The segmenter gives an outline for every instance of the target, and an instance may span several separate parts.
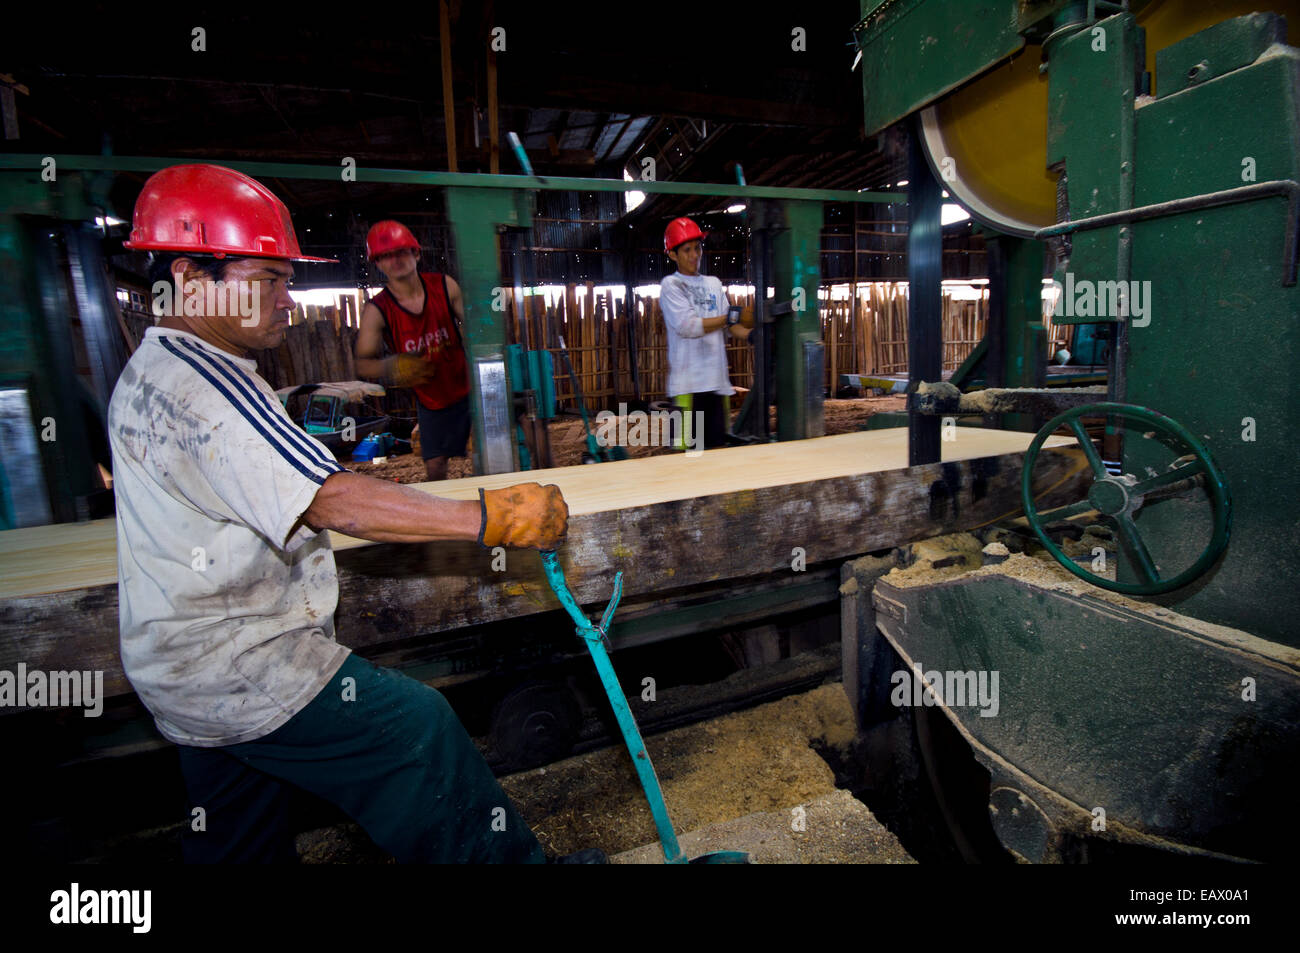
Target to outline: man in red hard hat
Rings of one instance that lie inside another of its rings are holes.
[[[465,455],[470,431],[468,365],[459,326],[464,314],[459,284],[444,274],[418,271],[419,245],[411,231],[397,221],[376,222],[369,230],[366,241],[367,258],[386,276],[385,289],[364,308],[355,349],[358,374],[397,386],[411,386],[415,392],[422,453],[429,481],[446,479],[449,457]],[[384,344],[395,354],[386,360],[380,360]]]
[[[228,168],[187,164],[162,170],[147,181],[135,209],[129,248],[148,250],[160,316],[122,372],[110,401],[109,420],[117,509],[121,650],[124,671],[163,735],[178,745],[192,813],[183,848],[188,861],[296,860],[286,810],[293,788],[305,789],[339,806],[362,825],[378,845],[402,861],[541,861],[544,854],[440,693],[412,679],[362,660],[334,639],[338,581],[327,529],[382,542],[476,540],[485,546],[556,547],[567,530],[567,508],[557,488],[528,484],[480,494],[479,501],[453,501],[347,471],[290,420],[250,355],[284,339],[295,261],[323,261],[301,254],[285,205],[259,182]]]
[[[689,436],[685,442],[697,449],[710,449],[725,446],[730,407],[729,397],[735,392],[729,380],[724,333],[746,340],[752,319],[747,319],[742,308],[732,306],[718,278],[701,274],[704,234],[692,219],[681,216],[668,224],[664,238],[665,252],[677,266],[677,272],[661,281],[660,305],[666,325],[669,368],[667,393],[682,410]],[[694,421],[703,419],[703,435],[690,433]]]

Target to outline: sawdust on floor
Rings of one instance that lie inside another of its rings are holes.
[[[794,863],[807,864],[864,863],[916,863],[899,841],[871,812],[868,807],[846,790],[840,789],[794,807],[774,812],[756,813],[679,836],[679,845],[687,858],[697,858],[715,851],[744,851],[752,864]],[[610,857],[612,864],[663,864],[664,857],[661,845],[654,843]]]
[[[799,695],[646,739],[647,748],[658,776],[675,829],[681,833],[758,813],[782,812],[836,791],[833,771],[811,746],[814,739],[829,746],[846,747],[855,735],[854,719],[842,686],[836,682]],[[620,745],[504,778],[502,785],[549,853],[566,854],[584,847],[599,847],[611,855],[655,842],[659,839],[627,749]]]
[[[1061,540],[1060,547],[1067,556],[1074,557],[1091,557],[1095,555],[1095,551],[1098,547],[1108,554],[1114,554],[1116,550],[1116,544],[1114,532],[1108,527],[1097,524],[1091,524],[1086,527],[1082,536],[1076,540],[1066,537]],[[1109,574],[1113,578],[1113,571]]]

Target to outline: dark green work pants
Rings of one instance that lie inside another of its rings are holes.
[[[256,741],[215,748],[179,747],[191,810],[202,807],[203,831],[188,830],[183,847],[187,863],[292,861],[296,858],[287,813],[293,785],[333,803],[359,823],[379,846],[400,861],[434,863],[545,862],[543,849],[507,798],[450,706],[439,692],[397,672],[374,665],[352,654],[310,704],[281,727]]]

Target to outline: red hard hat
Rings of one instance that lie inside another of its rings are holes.
[[[705,238],[704,234],[692,219],[685,217],[679,217],[671,222],[667,227],[664,237],[665,253],[686,242]]]
[[[372,261],[382,255],[405,248],[419,250],[419,243],[407,227],[394,220],[385,220],[375,224],[369,229],[366,239],[366,251],[368,260]]]
[[[302,255],[286,206],[261,183],[235,170],[213,164],[177,165],[158,171],[148,179],[135,205],[132,232],[124,247],[134,249],[203,253],[223,257],[228,255],[261,257],[298,261],[332,262],[337,260]]]

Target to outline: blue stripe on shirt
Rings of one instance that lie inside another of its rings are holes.
[[[292,450],[260,424],[243,404],[207,369],[191,355],[184,353],[170,341],[163,337],[159,341],[165,349],[194,368],[197,372],[214,386],[246,420],[253,428],[264,436],[272,447],[295,469],[318,485],[323,484],[328,474],[324,476],[307,468],[294,454]]]
[[[338,472],[343,469],[325,449],[323,445],[304,433],[283,416],[268,407],[266,395],[249,382],[243,370],[229,360],[212,353],[193,342],[182,340],[179,344],[193,353],[205,357],[230,384],[243,395],[253,411],[259,415],[265,423],[279,432],[282,438],[300,454],[328,473]]]

